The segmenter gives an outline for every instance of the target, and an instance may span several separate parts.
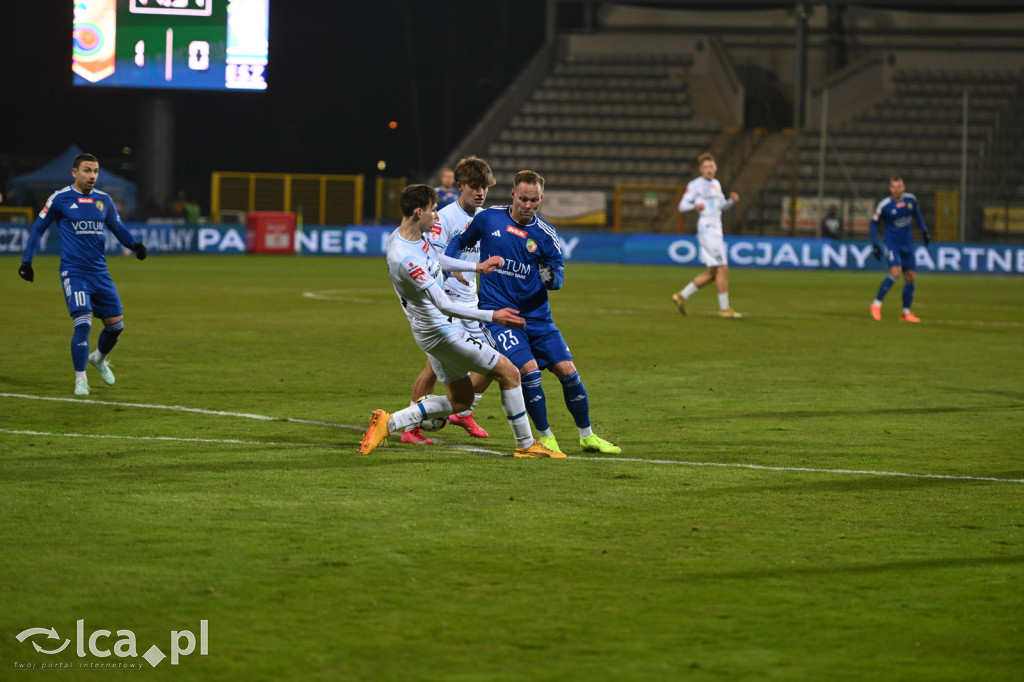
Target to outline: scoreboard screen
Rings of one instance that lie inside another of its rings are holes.
[[[267,86],[269,0],[74,0],[72,67],[72,85],[80,86],[202,90],[265,90]]]

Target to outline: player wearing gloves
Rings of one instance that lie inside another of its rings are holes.
[[[75,375],[75,395],[88,395],[90,391],[86,373],[87,363],[95,366],[105,384],[114,385],[115,378],[107,359],[124,327],[122,307],[118,292],[109,274],[105,256],[106,237],[104,228],[109,229],[124,246],[132,250],[140,261],[147,257],[146,246],[135,240],[121,221],[114,203],[109,195],[95,188],[99,173],[98,159],[90,154],[80,154],[74,159],[72,171],[73,184],[55,192],[50,196],[34,224],[18,272],[25,281],[34,282],[33,258],[44,234],[53,222],[58,221],[61,244],[60,278],[68,310],[74,322],[71,351]],[[99,337],[96,351],[89,353],[89,339],[93,315],[103,320],[104,328]]]
[[[447,396],[430,396],[392,414],[380,409],[374,411],[369,426],[360,443],[359,454],[369,454],[389,435],[428,418],[444,417],[466,409],[473,404],[474,394],[470,372],[476,372],[497,381],[501,390],[501,404],[516,439],[515,458],[564,458],[563,454],[551,451],[535,441],[529,425],[519,374],[507,358],[468,333],[453,318],[472,319],[505,327],[521,327],[526,323],[516,310],[508,307],[492,311],[468,307],[452,301],[442,289],[441,272],[491,272],[503,264],[500,258],[489,258],[481,262],[464,261],[439,255],[423,236],[433,228],[437,218],[437,192],[427,185],[418,184],[406,187],[401,194],[402,224],[391,234],[386,253],[389,274],[418,346],[428,355],[435,374],[447,387]]]
[[[565,402],[578,428],[581,446],[584,451],[618,455],[622,449],[592,433],[588,396],[564,339],[552,320],[547,291],[561,288],[564,278],[564,262],[560,243],[554,228],[535,215],[543,197],[544,179],[534,171],[524,170],[514,176],[511,205],[491,207],[478,213],[463,232],[449,242],[446,254],[454,258],[478,244],[480,259],[500,256],[505,263],[492,273],[481,276],[479,286],[480,307],[485,310],[498,310],[508,307],[517,309],[525,322],[525,328],[503,329],[492,323],[487,326],[500,351],[509,358],[521,374],[527,409],[539,434],[537,439],[552,450],[560,450],[548,423],[545,397],[541,384],[541,369],[547,368],[557,376],[562,386]]]
[[[902,293],[903,308],[899,320],[915,323],[921,322],[911,311],[916,281],[916,263],[912,233],[912,224],[915,219],[921,230],[925,247],[930,244],[930,236],[915,195],[905,191],[904,180],[898,176],[892,176],[889,182],[890,196],[879,202],[870,223],[870,235],[873,246],[873,254],[877,260],[882,260],[883,252],[878,241],[878,227],[880,220],[884,226],[884,240],[890,272],[880,285],[875,299],[870,306],[870,312],[874,320],[880,321],[882,300],[902,273],[905,281]]]

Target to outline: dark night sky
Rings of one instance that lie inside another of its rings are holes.
[[[356,4],[334,0],[271,0],[269,87],[264,93],[230,92],[171,92],[175,113],[175,182],[207,206],[211,170],[365,174],[368,180],[376,175],[378,158],[388,161],[387,175],[424,181],[544,42],[544,0],[496,2],[381,0]],[[72,6],[65,0],[5,3],[5,38],[0,46],[6,74],[0,154],[6,162],[0,177],[30,170],[9,165],[29,157],[38,160],[54,157],[73,141],[100,157],[101,165],[135,180],[130,158],[122,155],[122,147],[138,148],[140,105],[150,93],[136,90],[71,88],[70,77]],[[392,119],[400,124],[394,132],[387,127]]]

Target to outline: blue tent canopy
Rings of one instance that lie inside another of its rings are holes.
[[[73,183],[71,171],[75,157],[83,152],[77,144],[72,144],[56,158],[39,168],[26,174],[12,178],[8,181],[8,187],[21,201],[30,193],[41,203],[55,191]],[[99,178],[95,187],[111,195],[123,220],[134,214],[136,207],[136,184],[103,169],[101,164]]]

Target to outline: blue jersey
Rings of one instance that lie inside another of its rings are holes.
[[[905,191],[899,200],[895,200],[890,196],[879,202],[870,223],[870,233],[872,244],[878,245],[877,231],[880,220],[884,226],[884,242],[892,250],[897,250],[901,248],[912,248],[913,242],[911,231],[913,221],[916,220],[923,233],[928,232],[925,222],[915,195]]]
[[[456,188],[447,189],[442,186],[434,188],[438,195],[438,203],[437,208],[438,210],[458,200],[461,192]]]
[[[88,194],[81,193],[71,185],[55,192],[50,196],[34,224],[23,257],[23,262],[31,262],[43,235],[54,221],[59,221],[61,244],[61,270],[71,270],[82,273],[107,273],[105,246],[106,242],[105,227],[111,230],[122,244],[129,249],[134,240],[131,234],[121,221],[111,197],[104,192],[94,189]]]
[[[547,291],[561,288],[564,276],[564,261],[560,242],[555,229],[535,215],[526,225],[512,219],[508,206],[497,206],[480,211],[459,235],[450,240],[445,255],[457,258],[464,249],[480,243],[480,262],[496,255],[504,259],[504,265],[492,273],[480,275],[479,290],[480,308],[488,310],[497,310],[508,307],[519,310],[519,314],[527,320],[552,320]],[[540,263],[552,267],[553,281],[546,287],[541,281],[538,269]]]

